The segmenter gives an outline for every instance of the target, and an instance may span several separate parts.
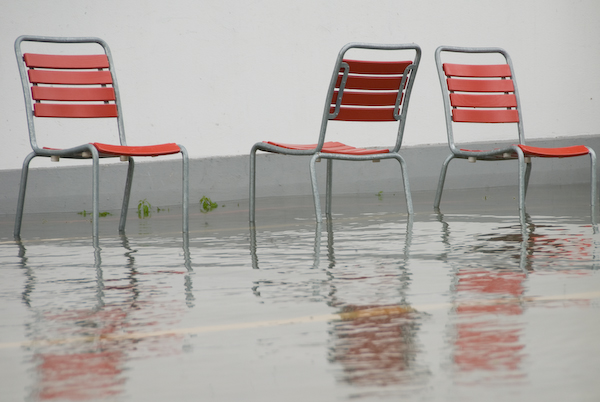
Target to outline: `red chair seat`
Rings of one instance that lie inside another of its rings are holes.
[[[169,143],[156,145],[142,146],[128,146],[114,145],[99,143],[92,143],[98,150],[100,154],[105,155],[122,156],[120,155],[129,156],[154,156],[174,154],[178,153],[181,151],[178,145],[174,143]]]
[[[371,149],[359,148],[347,145],[340,142],[329,141],[324,143],[321,153],[329,153],[353,155],[363,155],[380,154],[389,153],[389,149]],[[317,144],[296,144],[278,143],[269,141],[265,141],[265,143],[283,148],[297,150],[309,150],[317,148]]]
[[[523,152],[525,156],[543,157],[552,158],[575,157],[589,154],[589,151],[587,147],[582,145],[563,147],[546,148],[522,145],[517,145]],[[471,152],[491,152],[488,150],[478,150],[462,149],[461,147],[460,151]],[[512,159],[517,157],[516,153],[512,153],[511,155]],[[502,156],[498,155],[494,157],[502,160]]]
[[[572,157],[586,155],[590,153],[587,147],[582,145],[574,146],[551,148],[545,148],[522,145],[518,145],[524,152],[525,156],[548,157]]]
[[[181,151],[178,145],[174,143],[169,143],[156,145],[142,146],[128,146],[114,145],[99,143],[91,143],[98,151],[101,157],[134,156],[154,156],[174,154],[178,153]],[[44,149],[53,150],[62,150],[59,148],[44,147]]]

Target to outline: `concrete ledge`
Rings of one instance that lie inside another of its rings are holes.
[[[69,212],[91,210],[91,164],[52,168],[31,168],[24,213],[43,212]],[[235,156],[194,159],[190,161],[190,203],[197,203],[202,196],[207,196],[216,201],[248,199],[248,155]],[[257,159],[257,197],[311,195],[311,190],[307,157],[288,157],[270,154],[258,154]],[[147,162],[142,158],[137,160],[130,207],[135,209],[140,199],[147,199],[154,206],[180,205],[181,200],[181,160],[155,160]],[[334,161],[333,191],[338,194],[393,192],[403,192],[398,163],[392,160],[377,163]],[[481,162],[471,164],[463,160],[456,160],[450,164],[446,184],[447,189],[510,186],[517,186],[517,167],[515,162]],[[402,153],[407,163],[412,191],[436,189],[441,164],[450,152],[446,144],[406,147]],[[588,182],[590,177],[589,158],[580,157],[561,160],[535,159],[530,185],[571,184]],[[100,179],[100,211],[118,210],[121,205],[127,164],[109,163],[101,166]],[[0,172],[0,214],[15,214],[21,170],[5,170]],[[580,144],[589,146],[600,152],[600,135],[561,139],[531,140],[528,145],[553,147]],[[489,149],[502,145],[493,143],[465,144],[466,147]],[[324,192],[325,163],[321,165],[319,180],[320,189]]]

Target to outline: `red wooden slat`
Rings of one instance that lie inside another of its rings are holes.
[[[508,64],[490,65],[476,65],[458,64],[444,63],[443,68],[446,76],[467,77],[510,77],[511,75],[510,67]]]
[[[452,91],[471,92],[514,92],[514,85],[511,79],[484,80],[462,79],[457,79],[447,78],[448,90]]]
[[[362,121],[366,122],[387,121],[396,121],[393,114],[394,108],[375,108],[345,107],[341,107],[339,113],[333,120],[348,121]],[[331,108],[331,112],[332,114],[335,108]]]
[[[76,85],[112,84],[112,78],[109,71],[64,71],[42,70],[36,70],[28,70],[29,79],[31,83],[44,84]]]
[[[402,75],[407,67],[412,64],[412,61],[373,61],[353,60],[345,59],[344,61],[350,66],[350,73],[357,74],[379,74],[398,75]]]
[[[91,118],[114,117],[118,116],[117,108],[115,104],[94,104],[92,105],[66,104],[36,103],[34,106],[34,115],[37,117],[53,117],[76,118]]]
[[[450,96],[451,105],[454,107],[480,107],[485,108],[508,107],[517,107],[516,96],[512,94],[502,95],[492,95],[470,94],[463,94],[451,93]]]
[[[170,143],[145,146],[128,146],[114,145],[99,143],[92,143],[98,150],[101,155],[109,155],[118,156],[122,155],[131,156],[154,156],[174,154],[178,153],[181,151],[179,147],[176,143]]]
[[[365,106],[391,106],[395,105],[398,92],[358,92],[344,91],[342,101],[342,105]],[[337,100],[339,92],[335,91],[331,104],[335,104]]]
[[[519,121],[518,111],[513,109],[509,110],[492,110],[470,109],[452,109],[453,122],[492,123],[515,123]]]
[[[34,86],[31,88],[32,92],[32,96],[34,100],[68,101],[115,101],[115,95],[113,87],[95,87],[91,88],[83,87],[76,88],[70,87],[52,87]]]
[[[90,69],[109,68],[109,65],[107,56],[102,54],[98,55],[59,55],[37,54],[27,53],[23,55],[25,63],[28,67],[33,68],[69,69]]]
[[[349,75],[347,79],[345,87],[346,89],[369,90],[398,90],[400,87],[402,78],[401,76],[383,77],[379,76],[375,77],[356,75]],[[339,75],[335,88],[339,88],[342,79],[342,75]]]

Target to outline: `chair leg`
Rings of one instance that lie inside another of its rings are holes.
[[[524,195],[525,199],[526,199],[528,188],[532,167],[532,162],[528,162],[530,163],[526,163],[525,177],[523,178],[525,179],[524,184]]]
[[[326,217],[331,220],[332,198],[332,165],[333,159],[327,159],[327,164],[326,187]]]
[[[404,160],[398,153],[396,156],[396,158],[400,164],[403,181],[405,195],[407,208],[407,213],[410,215],[414,214],[412,202],[412,198],[410,188],[406,162]]]
[[[257,148],[253,146],[250,153],[249,179],[250,180],[249,187],[249,222],[254,224],[255,220],[255,183],[256,177],[255,179],[256,169],[256,154]]]
[[[455,158],[454,154],[450,154],[442,164],[442,168],[440,174],[439,180],[434,203],[434,209],[438,211],[440,204],[446,175],[449,163]]]
[[[525,206],[526,184],[526,171],[529,169],[526,166],[524,154],[520,148],[516,147],[515,146],[515,150],[518,156],[518,160],[519,168],[518,166],[519,182],[519,214],[521,227],[523,235],[526,236],[527,234],[527,224],[525,212]]]
[[[133,157],[129,157],[127,174],[125,187],[122,206],[119,227],[119,234],[124,234],[125,230],[127,215],[128,210],[130,201],[130,194],[131,190],[135,164]]]
[[[321,240],[322,234],[322,223],[318,222],[316,224],[315,232],[314,249],[313,260],[313,264],[312,268],[315,269],[319,269],[320,263]],[[331,224],[331,220],[327,221],[327,225]]]
[[[178,144],[182,155],[182,233],[187,234],[189,231],[189,157],[186,148]]]
[[[311,181],[314,200],[314,204],[315,210],[316,220],[318,223],[322,222],[321,210],[320,203],[317,181],[315,163],[316,165],[316,160],[320,157],[320,153],[315,153],[311,158],[309,167],[310,171]]]
[[[93,157],[92,182],[92,232],[93,230],[92,236],[95,241],[99,238],[99,156],[98,152],[96,148],[90,145],[90,151]]]
[[[17,208],[15,222],[14,230],[13,234],[16,239],[20,239],[20,233],[21,229],[24,206],[28,176],[29,165],[31,161],[36,155],[33,151],[24,160],[22,169]]]
[[[257,252],[256,226],[251,223],[249,224],[250,244],[250,249],[252,268],[255,269],[259,269],[259,262]]]
[[[591,217],[592,225],[596,226],[596,212],[597,190],[597,180],[596,159],[596,155],[593,149],[588,147],[590,157],[591,167]]]

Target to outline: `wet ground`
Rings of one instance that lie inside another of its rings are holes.
[[[590,223],[588,186],[532,188],[528,196],[528,236],[524,239],[518,222],[516,188],[500,188],[446,191],[440,214],[432,211],[433,192],[414,192],[415,218],[406,218],[403,194],[384,193],[334,197],[333,220],[316,226],[311,197],[258,199],[256,228],[247,225],[247,200],[225,202],[209,213],[201,213],[198,203],[192,203],[189,239],[180,234],[180,212],[176,206],[159,210],[142,219],[131,211],[125,236],[118,236],[118,212],[100,219],[100,247],[93,247],[89,217],[74,213],[25,215],[20,243],[12,239],[13,216],[0,216],[0,380],[2,401],[442,401],[598,401],[600,397],[600,238]]]

